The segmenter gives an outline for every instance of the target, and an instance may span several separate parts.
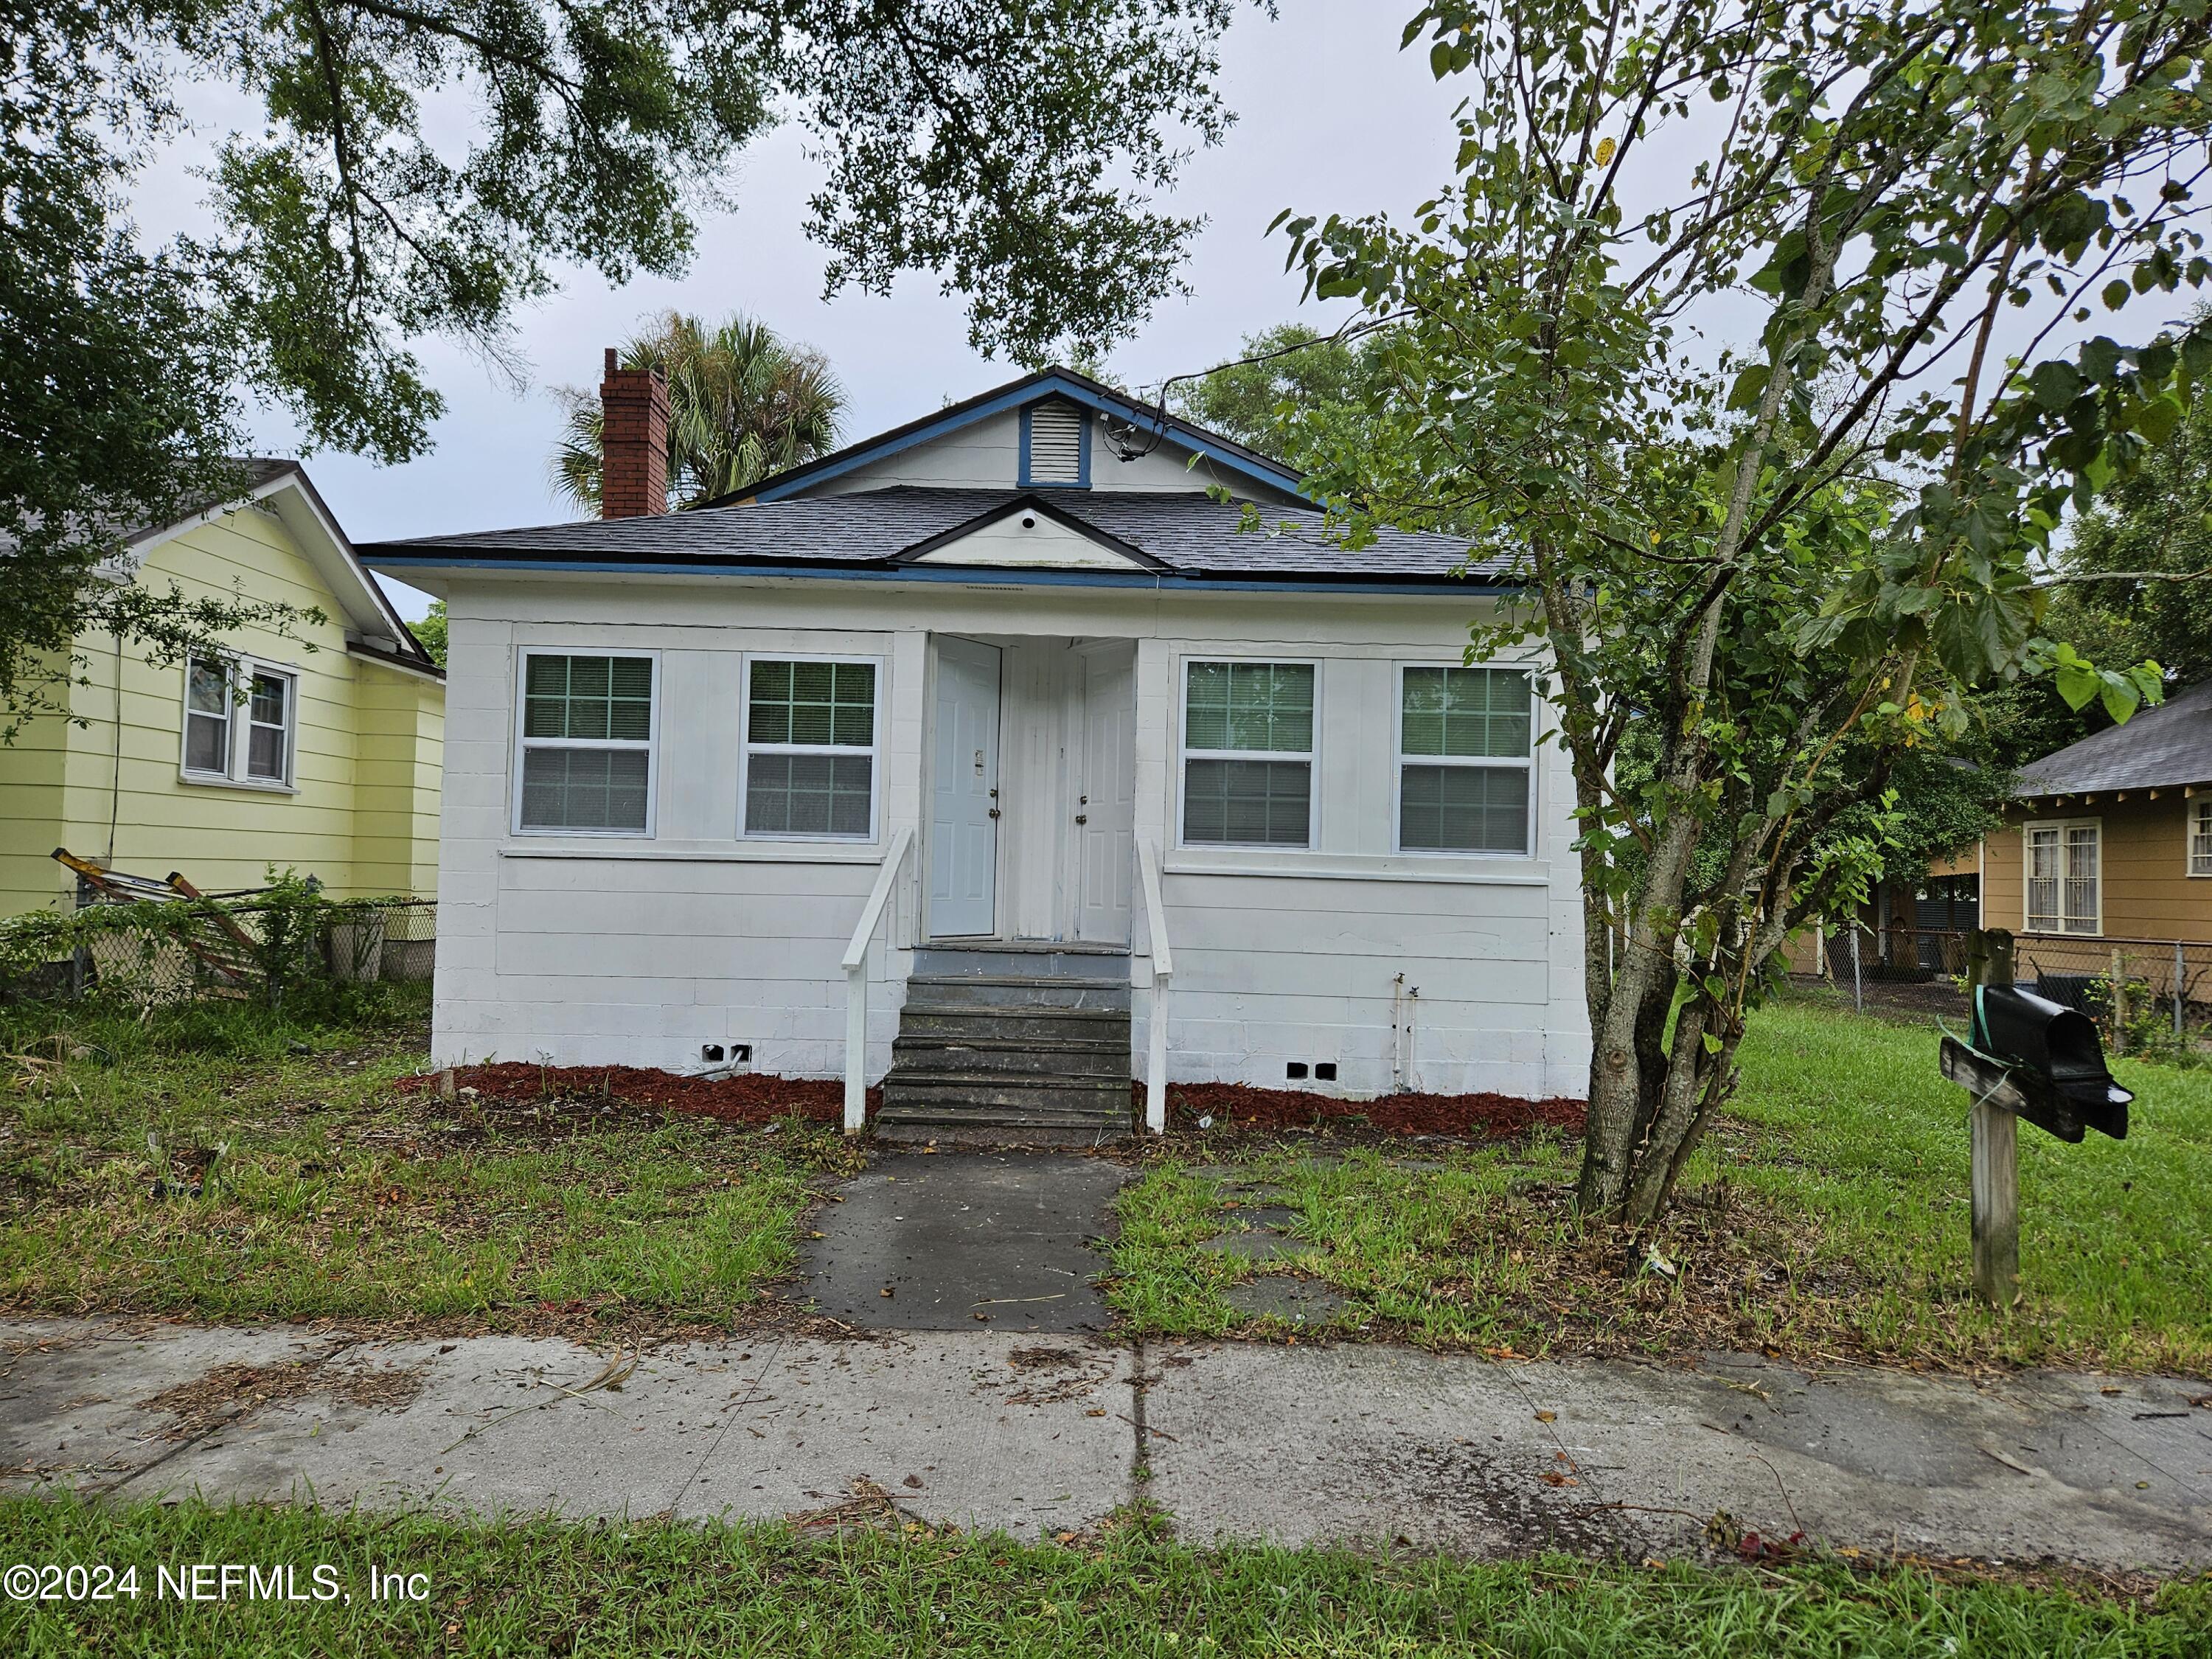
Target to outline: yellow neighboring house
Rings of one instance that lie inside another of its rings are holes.
[[[70,715],[40,714],[0,750],[0,916],[75,900],[76,878],[50,855],[58,846],[114,869],[159,877],[175,870],[206,891],[259,886],[270,866],[318,877],[333,896],[435,895],[445,692],[444,675],[392,607],[296,461],[253,459],[244,501],[132,537],[127,562],[142,583],[316,607],[327,620],[287,635],[253,629],[232,635],[222,654],[157,667],[103,633],[77,641],[86,684],[64,688]]]

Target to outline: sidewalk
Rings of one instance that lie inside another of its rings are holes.
[[[779,1337],[649,1351],[624,1375],[615,1352],[512,1336],[376,1345],[289,1328],[234,1329],[40,1320],[0,1323],[0,1478],[11,1491],[53,1483],[126,1499],[173,1493],[387,1505],[434,1502],[457,1510],[781,1518],[835,1507],[870,1481],[919,1517],[1023,1535],[1081,1529],[1140,1496],[1164,1507],[1186,1540],[1389,1540],[1481,1554],[1565,1550],[1669,1555],[1697,1547],[1717,1510],[1744,1528],[1863,1551],[2169,1571],[2212,1566],[2212,1411],[2204,1384],[2031,1371],[1990,1385],[1856,1368],[1814,1376],[1747,1356],[1713,1355],[1697,1371],[1598,1362],[1491,1363],[1381,1346],[1109,1346],[1083,1338],[995,1332],[902,1333],[847,1344]]]

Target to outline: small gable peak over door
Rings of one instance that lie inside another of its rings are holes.
[[[909,550],[902,558],[908,565],[1104,571],[1140,575],[1152,574],[1164,568],[1158,560],[1033,495],[994,509]]]

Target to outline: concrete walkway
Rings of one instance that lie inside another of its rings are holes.
[[[817,1237],[802,1244],[803,1300],[833,1318],[868,1329],[965,1331],[980,1323],[1008,1332],[1093,1333],[1105,1330],[1110,1317],[1093,1279],[1108,1264],[1092,1246],[1111,1227],[1110,1203],[1129,1172],[1110,1161],[1063,1154],[993,1152],[879,1154],[815,1213]]]
[[[175,1493],[390,1505],[432,1502],[459,1510],[779,1517],[830,1509],[871,1482],[920,1517],[1024,1535],[1082,1528],[1140,1495],[1165,1506],[1185,1539],[1394,1540],[1485,1554],[1545,1547],[1638,1555],[1693,1549],[1715,1510],[1772,1538],[1796,1533],[1856,1550],[2170,1571],[2212,1566],[2212,1412],[2203,1384],[2027,1372],[1990,1386],[1863,1369],[1806,1375],[1745,1356],[1712,1356],[1697,1370],[1585,1362],[1502,1364],[1379,1346],[1115,1346],[984,1329],[837,1343],[775,1337],[652,1351],[603,1387],[613,1355],[556,1340],[504,1337],[373,1345],[286,1328],[222,1329],[84,1322],[0,1322],[0,1479],[15,1490],[52,1484],[131,1499]]]

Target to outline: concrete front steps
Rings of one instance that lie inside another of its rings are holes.
[[[1049,945],[994,945],[933,946],[917,951],[876,1123],[877,1135],[887,1139],[975,1142],[1006,1141],[1085,1144],[1127,1134],[1132,1124],[1129,957],[1127,951]]]

